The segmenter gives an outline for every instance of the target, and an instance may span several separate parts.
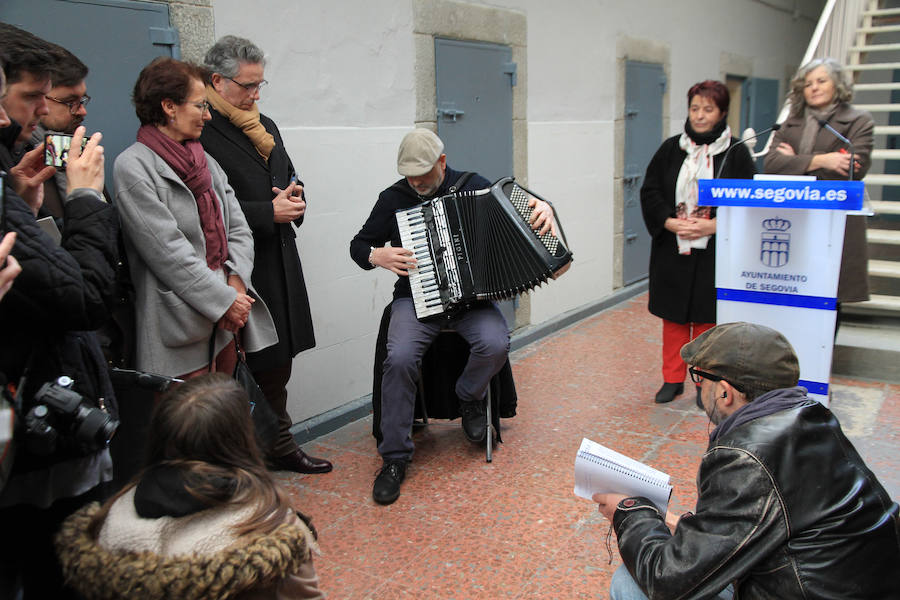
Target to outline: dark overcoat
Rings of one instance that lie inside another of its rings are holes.
[[[648,166],[641,190],[641,205],[644,220],[652,239],[649,269],[649,309],[652,314],[675,323],[716,323],[715,266],[715,236],[711,236],[706,249],[692,249],[689,255],[678,254],[676,235],[664,227],[666,219],[675,216],[675,191],[677,178],[686,154],[679,146],[679,134],[663,142]],[[753,162],[744,144],[729,152],[722,178],[751,178],[755,173]],[[718,173],[726,152],[714,156],[713,172]],[[739,141],[732,137],[731,145]]]
[[[296,173],[284,146],[279,130],[273,121],[264,115],[260,115],[261,123],[274,138],[275,144],[267,163],[257,151],[247,136],[224,116],[211,108],[212,119],[206,124],[200,139],[205,150],[217,160],[225,172],[253,233],[255,253],[252,281],[254,287],[268,307],[275,324],[279,340],[277,344],[247,356],[252,370],[262,370],[287,365],[299,352],[316,346],[307,292],[296,242],[295,227],[290,223],[274,223],[274,216],[272,187],[285,188]],[[299,226],[303,218],[293,222]]]
[[[764,163],[765,173],[793,175],[815,175],[818,179],[833,180],[847,178],[837,172],[821,169],[806,173],[813,155],[840,151],[846,145],[823,126],[817,133],[811,154],[791,156],[776,152],[778,144],[786,142],[796,151],[799,147],[805,125],[805,118],[801,115],[788,118],[776,133]],[[837,296],[840,302],[856,302],[869,300],[868,271],[868,256],[866,234],[866,217],[858,215],[849,215],[846,222]],[[860,180],[865,176],[871,164],[871,153],[873,146],[874,121],[870,113],[858,110],[847,104],[842,104],[828,122],[831,126],[852,143],[860,168],[855,170],[853,179]]]

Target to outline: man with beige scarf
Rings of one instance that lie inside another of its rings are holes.
[[[287,153],[278,129],[273,121],[260,113],[256,103],[264,86],[265,56],[261,49],[246,39],[228,35],[218,40],[206,54],[204,61],[210,72],[207,93],[212,118],[205,126],[200,140],[205,150],[219,162],[236,194],[253,234],[255,245],[253,285],[268,307],[275,323],[279,339],[277,344],[247,356],[248,362],[259,385],[279,419],[280,433],[274,447],[264,450],[272,467],[301,473],[324,473],[333,470],[330,461],[308,456],[299,448],[290,432],[292,421],[286,410],[287,394],[286,386],[291,374],[292,359],[300,352],[315,346],[315,341],[307,293],[296,243],[296,227],[303,222],[306,206],[303,187]]]

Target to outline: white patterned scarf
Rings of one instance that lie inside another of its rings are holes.
[[[726,126],[720,136],[709,144],[696,144],[686,132],[680,136],[679,147],[687,153],[677,177],[675,195],[676,218],[709,218],[710,212],[709,207],[698,207],[698,179],[714,179],[713,157],[725,151],[730,146],[731,134],[730,128]],[[706,249],[710,236],[705,236],[692,240],[686,240],[676,236],[679,254],[690,254],[692,248]]]

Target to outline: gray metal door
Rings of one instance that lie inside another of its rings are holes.
[[[660,64],[626,61],[625,118],[625,145],[623,182],[624,190],[623,230],[624,234],[623,267],[623,280],[626,285],[645,278],[648,272],[651,239],[644,224],[640,203],[640,189],[643,183],[646,169],[662,140],[662,101],[667,79]]]
[[[92,97],[85,122],[88,132],[102,131],[107,165],[107,186],[111,186],[113,159],[125,148],[133,143],[139,123],[130,100],[134,84],[141,69],[157,56],[179,57],[177,32],[169,26],[169,13],[167,4],[122,0],[2,0],[0,20],[26,30],[46,40],[63,46],[81,59],[90,69],[87,81],[88,94]]]
[[[778,94],[779,86],[778,80],[761,78],[747,78],[742,85],[742,92],[743,96],[741,105],[742,113],[741,117],[742,131],[731,133],[735,137],[741,137],[743,129],[751,126],[756,132],[760,132],[772,126],[776,121],[780,107]],[[755,150],[761,149],[769,135],[763,135],[754,143],[750,142],[749,146]],[[759,157],[756,166],[758,171],[762,171],[764,157]]]
[[[438,134],[444,142],[449,164],[456,170],[475,171],[492,181],[513,174],[512,145],[512,88],[516,82],[515,64],[511,62],[511,50],[509,46],[435,38],[436,91]]]
[[[476,171],[490,181],[513,175],[512,131],[512,88],[516,83],[516,64],[512,63],[510,47],[502,45],[435,38],[436,95],[438,135],[444,141],[448,164],[458,171]],[[516,299],[497,303],[511,330],[515,326]]]

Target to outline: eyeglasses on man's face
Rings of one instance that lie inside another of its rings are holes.
[[[228,79],[237,85],[241,87],[250,94],[254,93],[260,90],[269,83],[264,79],[258,82],[254,83],[242,83],[237,81],[230,77],[222,75],[227,79]]]
[[[85,106],[91,101],[91,96],[85,95],[80,98],[69,100],[61,100],[48,95],[47,94],[46,99],[67,106],[71,114],[76,114],[80,108],[80,107]]]
[[[692,382],[698,385],[701,384],[704,379],[714,382],[725,381],[741,393],[744,391],[740,387],[728,381],[723,377],[700,370],[692,366],[689,366],[689,371]]]

